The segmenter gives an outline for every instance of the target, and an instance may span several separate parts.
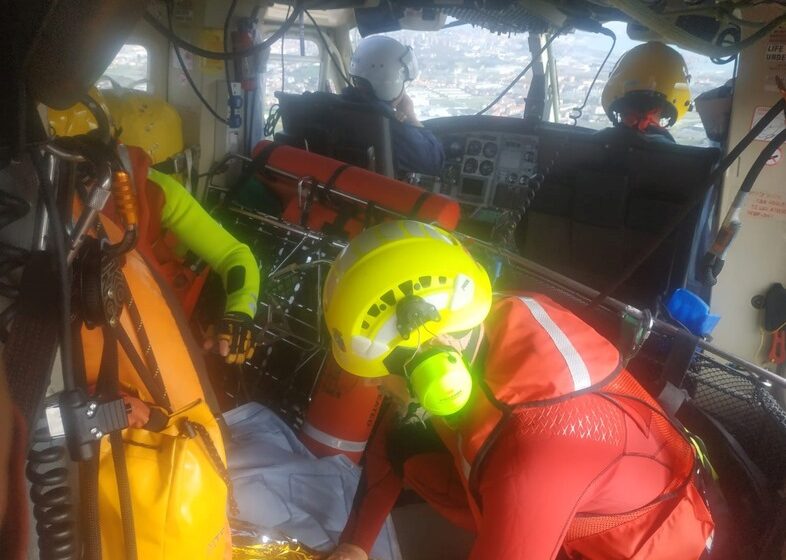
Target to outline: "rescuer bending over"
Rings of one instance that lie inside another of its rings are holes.
[[[404,485],[412,488],[447,519],[478,534],[470,559],[550,560],[562,550],[571,558],[694,560],[701,557],[711,542],[715,524],[694,481],[697,465],[690,442],[623,366],[619,350],[575,315],[543,295],[522,292],[493,299],[488,275],[450,233],[422,223],[401,220],[376,226],[355,237],[333,264],[324,289],[325,316],[336,361],[351,374],[377,380],[401,407],[389,407],[370,445],[353,510],[331,560],[364,560]]]
[[[391,131],[394,160],[397,171],[407,171],[437,176],[441,174],[444,158],[443,147],[439,141],[417,118],[412,101],[405,91],[405,83],[416,79],[418,72],[417,63],[413,51],[392,38],[384,36],[372,36],[362,40],[353,54],[350,64],[350,74],[354,85],[344,90],[342,97],[349,101],[370,103],[379,108],[391,118]]]

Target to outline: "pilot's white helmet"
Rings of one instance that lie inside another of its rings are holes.
[[[362,40],[353,54],[350,64],[350,75],[355,79],[365,80],[371,87],[376,97],[380,100],[388,102],[393,101],[400,96],[404,89],[405,82],[414,80],[417,76],[418,71],[416,59],[411,48],[403,45],[395,39],[384,36],[371,36]]]

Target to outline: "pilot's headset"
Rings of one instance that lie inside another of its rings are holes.
[[[434,226],[412,221],[392,221],[370,228],[352,240],[333,264],[326,280],[323,301],[326,323],[331,337],[333,354],[339,365],[350,373],[364,377],[382,377],[392,372],[406,375],[413,394],[430,414],[443,416],[455,413],[466,404],[472,389],[471,376],[460,352],[445,346],[428,346],[428,342],[439,334],[469,331],[481,323],[490,309],[492,294],[488,275],[451,234]]]
[[[369,84],[377,99],[387,102],[392,102],[400,96],[404,89],[405,83],[416,79],[418,75],[418,66],[413,50],[409,47],[390,37],[384,36],[370,36],[361,41],[353,54],[351,59],[349,72],[356,84],[360,81]]]

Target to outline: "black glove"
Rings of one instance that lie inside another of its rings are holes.
[[[227,312],[217,327],[216,337],[219,352],[228,364],[242,364],[253,356],[254,352],[253,335],[253,321],[248,315],[238,312]]]

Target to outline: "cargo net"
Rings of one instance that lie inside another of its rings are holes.
[[[706,355],[697,355],[688,370],[684,386],[690,394],[694,404],[719,421],[735,438],[769,481],[774,482],[779,488],[786,480],[786,412],[773,395],[768,384],[762,382],[749,373],[732,365],[723,363]]]
[[[253,400],[262,402],[277,412],[294,427],[299,427],[319,374],[324,366],[329,346],[323,323],[321,308],[321,287],[330,264],[344,246],[343,242],[288,224],[266,214],[244,212],[240,210],[224,210],[219,218],[223,226],[241,241],[249,246],[267,277],[263,276],[260,296],[255,324],[258,344],[254,357],[243,366],[236,390],[239,402]]]

